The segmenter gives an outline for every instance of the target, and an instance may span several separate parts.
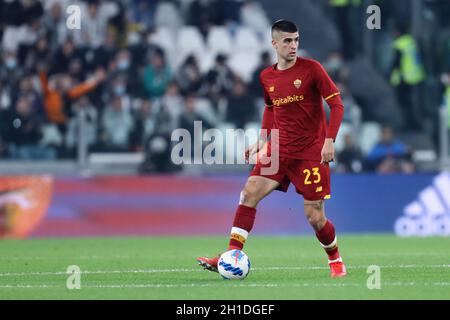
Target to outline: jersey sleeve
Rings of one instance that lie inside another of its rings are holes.
[[[264,101],[265,105],[264,112],[262,120],[261,129],[263,129],[267,130],[267,135],[266,137],[270,136],[271,130],[274,126],[273,104],[271,99],[263,83],[261,75],[260,76],[260,82],[263,89]],[[265,138],[262,132],[261,134],[261,138]]]
[[[336,96],[340,95],[340,93],[337,87],[326,71],[320,63],[316,62],[315,65],[315,76],[316,86],[319,92],[323,98],[327,101],[331,99]]]
[[[344,112],[344,108],[340,93],[337,87],[326,71],[320,63],[316,63],[316,68],[315,72],[316,80],[316,85],[317,89],[323,98],[325,99],[331,110],[329,124],[327,129],[326,138],[336,139],[339,129],[340,125],[342,121]]]
[[[260,79],[260,83],[263,89],[263,93],[264,101],[266,107],[272,107],[273,105],[272,101],[266,89],[262,80],[262,76],[260,73],[259,81]]]

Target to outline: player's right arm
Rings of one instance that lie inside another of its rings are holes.
[[[259,151],[263,150],[265,152],[266,147],[267,143],[270,139],[271,129],[275,128],[274,127],[274,122],[273,105],[269,95],[266,90],[262,81],[261,80],[261,74],[260,77],[260,82],[263,88],[264,96],[265,107],[262,120],[261,129],[261,133],[259,138],[257,142],[249,147],[245,152],[245,157],[247,161],[256,155]]]

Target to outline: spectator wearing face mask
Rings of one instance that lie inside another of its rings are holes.
[[[162,96],[165,92],[168,85],[172,78],[171,72],[169,67],[166,61],[164,53],[161,49],[157,49],[152,53],[150,55],[150,61],[149,65],[145,68],[143,78],[143,83],[146,95],[151,98],[158,98]]]
[[[140,82],[139,77],[135,77],[137,73],[138,75],[138,71],[133,63],[133,59],[132,55],[130,51],[126,49],[121,49],[116,55],[111,63],[109,67],[109,74],[113,77],[120,77],[125,84],[127,92],[132,95],[138,95],[140,87]]]
[[[23,73],[23,72],[19,66],[18,63],[17,53],[14,51],[5,51],[3,55],[2,68],[0,68],[0,78],[6,80],[8,84],[16,83],[21,77]]]
[[[103,112],[101,123],[101,129],[100,142],[104,150],[102,151],[109,151],[116,152],[127,151],[129,146],[129,141],[130,135],[134,127],[133,119],[130,111],[124,108],[122,99],[118,96],[113,96],[112,99]]]
[[[117,76],[113,78],[107,86],[110,90],[109,91],[109,95],[110,99],[115,99],[116,97],[120,99],[121,99],[122,107],[124,109],[127,111],[131,112],[132,102],[131,94],[130,94],[127,83],[127,79],[126,76],[122,75],[117,75]]]

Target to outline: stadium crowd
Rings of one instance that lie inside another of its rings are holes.
[[[204,128],[225,127],[246,128],[259,125],[264,105],[258,75],[262,69],[274,63],[269,34],[272,18],[264,8],[265,1],[241,0],[154,0],[94,0],[76,1],[54,0],[0,0],[0,159],[42,159],[51,160],[76,157],[80,116],[84,119],[83,133],[91,152],[118,152],[151,151],[153,137],[168,139],[175,128],[193,129],[193,121],[202,120]],[[424,70],[410,83],[402,77],[404,53],[400,43],[393,38],[390,44],[392,63],[383,70],[382,59],[378,59],[378,77],[374,77],[377,85],[388,83],[399,93],[412,91],[410,95],[397,95],[392,103],[383,91],[376,97],[365,95],[366,87],[361,87],[359,95],[352,78],[359,67],[348,62],[363,52],[358,31],[349,23],[356,7],[360,9],[361,1],[331,1],[322,2],[321,8],[339,29],[345,46],[328,51],[322,63],[340,88],[346,109],[338,157],[340,163],[336,170],[346,172],[376,170],[380,172],[413,172],[412,150],[394,136],[394,132],[412,132],[428,135],[434,142],[436,133],[434,126],[436,113],[422,107],[429,104],[411,101],[411,94],[424,89],[426,64],[418,66]],[[441,50],[435,53],[441,63],[433,72],[442,75],[442,86],[450,88],[450,38],[443,37]],[[81,10],[80,29],[69,28],[67,6],[76,4]],[[368,148],[361,145],[371,139],[360,138],[366,122],[375,123],[378,136]],[[377,2],[393,16],[388,22],[397,19],[397,11],[382,1]],[[397,30],[396,38],[409,34],[407,29],[391,25],[390,31]],[[448,27],[448,18],[438,15],[439,26]],[[449,5],[444,3],[437,13],[442,14]],[[308,57],[307,49],[300,53]]]

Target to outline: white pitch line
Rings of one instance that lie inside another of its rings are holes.
[[[185,288],[222,287],[223,282],[219,282],[212,284],[198,284],[194,283],[188,284],[117,284],[95,285],[82,285],[81,289],[85,288],[100,289],[124,289],[131,288],[135,289],[140,288]],[[365,288],[367,284],[355,283],[327,283],[323,284],[313,283],[276,284],[270,283],[264,284],[248,283],[241,283],[237,284],[233,284],[226,287],[245,288],[290,288],[313,287],[358,287]],[[410,287],[419,285],[424,286],[450,286],[450,282],[425,283],[409,282],[383,282],[382,287]],[[41,288],[39,289],[55,288],[66,289],[62,286],[41,284],[39,285],[31,285],[24,284],[20,285],[0,285],[0,289],[34,289]]]
[[[139,273],[174,273],[197,272],[205,272],[199,268],[179,268],[177,269],[147,269],[125,270],[91,270],[81,271],[81,274],[116,274]],[[270,267],[252,268],[251,271],[278,271],[301,270],[328,270],[330,267],[312,266],[300,266],[298,267]],[[62,271],[52,272],[45,271],[43,272],[30,272],[8,273],[0,273],[0,277],[10,277],[33,276],[50,276],[67,275],[67,272]],[[443,265],[381,265],[380,268],[393,268],[406,269],[413,268],[450,268],[449,265],[441,264]],[[355,265],[357,266],[348,266],[347,269],[366,269],[368,266]]]
[[[105,270],[81,271],[81,274],[112,274],[135,273],[165,273],[188,272],[202,272],[203,270],[197,268],[193,269],[152,269],[130,270]],[[62,275],[66,275],[69,273],[59,271],[61,272],[32,272],[10,273],[0,273],[0,277],[17,276],[43,276]]]
[[[4,257],[0,257],[0,261],[12,261],[33,260],[60,260],[64,259],[68,260],[72,259],[93,260],[99,259],[98,260],[104,259],[107,260],[107,259],[111,260],[118,259],[134,259],[139,258],[141,257],[129,256],[83,256],[61,257],[51,257],[37,256],[29,257],[31,256],[15,257],[8,257],[2,256]]]

